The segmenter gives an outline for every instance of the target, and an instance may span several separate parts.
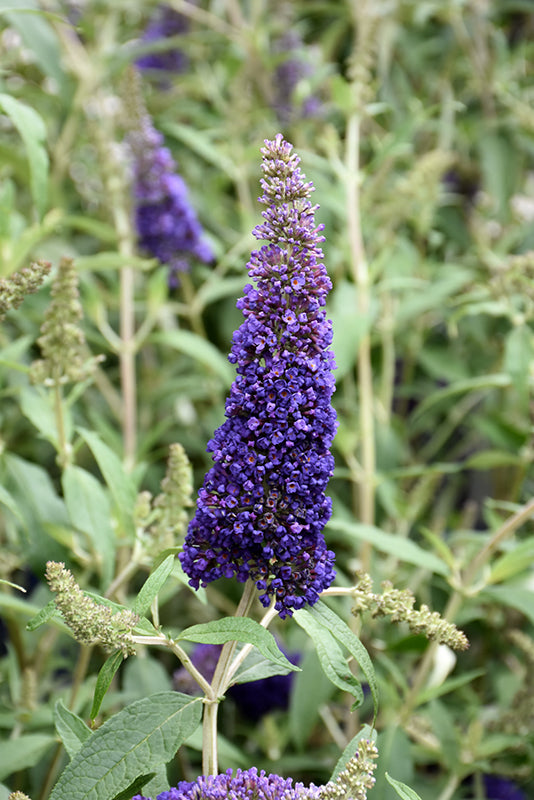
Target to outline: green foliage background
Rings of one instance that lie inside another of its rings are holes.
[[[376,614],[357,615],[351,623],[371,655],[379,686],[377,800],[398,796],[384,773],[409,784],[424,798],[483,797],[481,774],[506,775],[532,791],[534,708],[533,458],[532,397],[534,354],[534,13],[531,3],[511,0],[295,0],[210,0],[168,3],[190,18],[190,30],[169,43],[187,54],[187,70],[164,78],[142,73],[140,90],[156,127],[164,133],[217,257],[214,267],[194,264],[178,289],[168,289],[166,268],[136,250],[124,139],[135,111],[129,67],[144,49],[139,40],[156,4],[97,0],[75,3],[0,0],[0,277],[7,278],[36,259],[74,258],[88,354],[105,356],[92,377],[65,384],[61,400],[64,431],[60,433],[53,391],[30,383],[30,364],[41,355],[37,342],[50,297],[50,282],[5,317],[0,335],[0,578],[27,587],[28,594],[1,583],[0,740],[0,800],[17,788],[44,800],[68,757],[58,739],[58,701],[88,720],[96,678],[107,654],[77,645],[58,618],[32,632],[24,626],[51,597],[43,578],[47,559],[65,561],[83,587],[104,594],[129,563],[134,563],[114,599],[130,607],[154,561],[135,557],[134,509],[139,491],[158,492],[170,443],[181,442],[193,465],[197,489],[209,464],[205,445],[221,421],[233,371],[226,359],[233,331],[242,321],[234,304],[244,285],[254,226],[259,222],[260,146],[280,130],[300,155],[325,227],[325,261],[334,285],[329,301],[337,363],[335,403],[340,424],[334,447],[336,470],[329,488],[335,512],[325,534],[337,556],[338,586],[351,587],[360,568],[372,574],[376,592],[387,579],[465,630],[472,646],[458,655]],[[274,628],[288,649],[305,651],[289,709],[250,724],[227,700],[221,724],[221,767],[252,766],[318,783],[329,778],[340,751],[372,714],[370,698],[351,716],[352,698],[326,680],[300,626],[289,621]],[[193,595],[176,562],[159,595],[159,620],[172,631],[233,613],[239,592],[230,583]],[[153,651],[125,661],[104,700],[99,721],[147,695],[170,691],[175,661]],[[301,36],[298,55],[313,68],[293,92],[294,113],[282,123],[276,114],[278,41],[288,28]],[[201,771],[196,735],[169,769],[168,780],[192,779]],[[320,113],[307,117],[301,109],[312,95],[320,100]],[[335,601],[338,612],[351,620],[350,594]]]

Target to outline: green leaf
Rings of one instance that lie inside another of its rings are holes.
[[[299,750],[304,750],[310,735],[319,718],[320,710],[330,699],[334,693],[335,687],[326,676],[320,664],[315,648],[305,653],[302,663],[302,670],[294,678],[290,699],[289,716],[289,722],[291,737]],[[313,703],[309,698],[313,696]]]
[[[427,411],[440,402],[460,394],[466,394],[470,392],[486,392],[491,389],[508,387],[511,382],[509,375],[500,373],[494,374],[482,375],[457,381],[443,388],[429,394],[418,406],[412,417],[412,423],[421,418]]]
[[[52,599],[35,615],[26,623],[26,630],[30,631],[34,631],[47,622],[53,617],[59,614],[54,599]]]
[[[295,613],[312,615],[316,621],[323,625],[349,652],[356,660],[363,672],[369,686],[373,700],[374,712],[374,721],[378,712],[378,687],[373,665],[366,649],[359,639],[341,618],[324,603],[320,601],[309,609],[302,609]]]
[[[533,358],[533,350],[532,331],[528,325],[520,325],[513,328],[506,337],[504,359],[504,370],[508,372],[512,380],[515,389],[520,399],[522,413],[528,413],[530,368]]]
[[[52,480],[44,468],[9,453],[5,455],[5,462],[14,485],[10,487],[10,491],[17,500],[27,533],[27,539],[25,547],[25,559],[36,570],[41,570],[44,563],[49,560],[64,561],[66,556],[65,550],[54,542],[50,535],[47,525],[69,526],[69,520],[63,500],[58,496]]]
[[[438,274],[444,276],[443,278],[422,283],[417,291],[412,290],[407,292],[403,298],[403,302],[398,304],[395,316],[396,326],[403,327],[427,312],[437,309],[442,312],[444,305],[448,298],[456,294],[462,287],[472,280],[472,272],[453,264],[440,264]]]
[[[54,710],[54,723],[57,731],[70,758],[72,759],[82,746],[85,741],[91,736],[91,730],[80,717],[66,707],[60,699],[56,704]]]
[[[476,470],[491,470],[500,467],[520,466],[524,461],[524,457],[519,454],[497,449],[487,449],[477,453],[465,460],[462,465],[463,469]]]
[[[172,330],[152,334],[148,341],[170,347],[183,353],[198,361],[211,372],[221,378],[225,387],[229,387],[233,380],[235,372],[224,355],[212,344],[198,335],[186,330]]]
[[[177,637],[177,641],[184,640],[200,643],[221,644],[230,641],[236,641],[253,644],[264,656],[273,662],[288,669],[288,671],[298,671],[299,668],[292,664],[279,649],[273,635],[258,623],[250,618],[234,617],[227,617],[217,620],[192,626],[186,629]]]
[[[351,758],[353,758],[358,748],[358,745],[361,740],[367,740],[376,741],[376,731],[368,725],[364,725],[356,735],[351,740],[347,745],[338,761],[334,770],[328,782],[333,782],[337,779],[339,775],[346,767]]]
[[[140,776],[149,774],[160,764],[168,762],[174,755],[179,747],[193,732],[200,722],[202,707],[201,698],[195,698],[175,692],[162,692],[136,701],[119,712],[91,734],[58,779],[49,800],[101,800],[115,797],[128,788]]]
[[[421,800],[420,796],[411,788],[405,784],[393,778],[386,772],[385,774],[386,778],[389,783],[395,790],[400,797],[404,800]]]
[[[58,741],[54,736],[36,733],[24,735],[16,738],[0,742],[0,781],[13,773],[33,767],[37,764],[48,749]]]
[[[143,585],[135,600],[132,611],[141,616],[145,614],[170,574],[172,572],[175,559],[174,555],[168,555],[162,562],[149,576]]]
[[[434,554],[425,550],[411,540],[397,535],[385,532],[374,526],[361,523],[348,522],[342,519],[332,518],[328,524],[328,528],[334,531],[338,531],[350,537],[369,542],[378,550],[396,556],[400,561],[412,564],[427,569],[436,574],[448,575],[450,571],[449,565]]]
[[[102,441],[98,435],[82,428],[79,432],[91,450],[96,460],[100,470],[115,502],[117,512],[119,516],[122,528],[133,537],[135,532],[133,522],[133,513],[137,495],[136,485],[131,475],[127,474],[122,463],[116,454],[106,445]]]
[[[32,196],[40,218],[44,215],[47,205],[48,156],[46,148],[46,127],[41,117],[34,109],[8,94],[0,94],[0,106],[9,117],[16,128],[24,143],[28,159],[30,171],[30,185]]]
[[[132,797],[140,794],[145,785],[151,781],[157,773],[155,772],[152,772],[139,776],[127,787],[114,796],[111,800],[131,800]]]
[[[20,407],[22,412],[26,417],[35,427],[43,437],[48,441],[57,449],[58,441],[56,418],[54,411],[49,400],[49,396],[42,387],[33,387],[27,386],[20,389]]]
[[[496,602],[500,605],[508,606],[520,611],[534,624],[534,592],[528,589],[516,587],[504,586],[496,586],[494,587],[486,588],[480,593],[480,598],[483,602],[487,600]]]
[[[419,695],[417,701],[419,707],[433,699],[442,696],[463,686],[486,674],[486,669],[478,669],[466,672],[458,676],[448,679],[438,686],[432,686],[426,689]]]
[[[99,672],[95,686],[93,702],[90,714],[91,721],[95,719],[97,715],[104,697],[107,692],[115,674],[124,659],[122,651],[118,650],[110,655],[105,662]]]
[[[65,17],[39,8],[38,2],[30,2],[30,0],[18,0],[14,2],[1,4],[0,12],[4,14],[11,27],[17,30],[26,46],[45,75],[49,76],[57,85],[62,95],[67,92],[69,83],[67,76],[61,65],[62,49],[57,34],[46,18],[50,17],[56,20],[63,26],[65,25]]]
[[[240,667],[232,678],[232,684],[239,684],[259,680],[276,675],[286,675],[293,670],[287,668],[273,663],[269,660],[264,658],[255,648],[248,655]],[[235,654],[237,654],[240,648],[238,647]],[[300,671],[299,666],[295,670]]]
[[[534,561],[534,537],[530,537],[516,545],[513,550],[506,553],[496,560],[492,566],[490,574],[487,579],[487,583],[492,584],[507,580],[521,573],[531,569]]]
[[[4,487],[0,486],[0,503],[10,510],[13,515],[20,519],[21,517],[16,501],[12,496]]]
[[[363,691],[360,683],[351,672],[343,653],[333,634],[304,609],[295,611],[294,617],[298,624],[306,631],[313,641],[323,670],[331,682],[340,689],[347,692],[356,699],[351,708],[352,711],[363,703]]]
[[[87,471],[79,467],[72,465],[65,468],[62,477],[62,484],[64,497],[68,512],[73,526],[87,535],[92,546],[94,559],[98,564],[104,586],[108,586],[113,576],[115,560],[115,534],[111,522],[110,503],[106,492],[98,480]]]

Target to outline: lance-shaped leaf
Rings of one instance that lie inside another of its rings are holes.
[[[252,619],[237,617],[228,617],[203,624],[194,625],[182,631],[177,640],[185,640],[199,643],[220,644],[230,641],[236,641],[253,644],[264,656],[274,663],[284,667],[289,671],[299,671],[299,668],[290,662],[279,649],[272,634]]]
[[[86,741],[60,776],[50,796],[50,800],[101,800],[118,796],[141,776],[149,776],[159,764],[168,762],[174,755],[179,746],[193,733],[200,721],[202,705],[201,698],[195,698],[176,692],[163,692],[139,700],[126,707],[96,730]]]

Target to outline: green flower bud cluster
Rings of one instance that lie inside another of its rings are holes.
[[[350,759],[345,768],[338,776],[336,780],[328,783],[322,787],[319,796],[319,800],[366,800],[368,790],[372,789],[375,783],[373,773],[376,767],[375,761],[378,756],[378,751],[374,742],[367,740],[360,740],[355,756]]]
[[[139,620],[139,616],[128,610],[115,611],[109,606],[97,603],[81,590],[71,573],[62,562],[48,561],[45,575],[50,588],[56,595],[55,604],[78,642],[88,645],[99,643],[107,650],[121,649],[125,656],[135,654],[132,632]]]
[[[153,557],[163,550],[178,545],[183,541],[188,521],[187,508],[192,506],[193,485],[191,465],[183,446],[178,443],[170,444],[166,473],[161,483],[161,492],[153,501],[149,492],[142,492],[138,497],[135,514],[137,527],[145,529],[148,533],[143,548]]]
[[[50,262],[39,261],[30,264],[30,266],[12,274],[9,277],[0,279],[0,322],[3,318],[8,310],[17,308],[23,301],[26,295],[34,293],[39,289],[50,270]]]
[[[83,316],[81,305],[79,301],[78,276],[72,259],[63,258],[60,263],[51,289],[52,301],[46,313],[38,341],[43,357],[32,364],[30,375],[32,382],[52,386],[85,380],[92,374],[102,357],[89,358],[84,335],[79,323]]]
[[[359,581],[352,593],[355,605],[351,612],[358,614],[364,611],[370,610],[373,617],[384,616],[389,616],[393,622],[406,622],[413,633],[418,634],[423,634],[429,639],[448,646],[456,650],[464,650],[468,648],[469,644],[466,635],[452,623],[442,618],[438,612],[433,612],[423,603],[418,610],[414,608],[415,598],[412,592],[408,589],[399,590],[394,588],[392,583],[388,581],[382,583],[383,592],[379,594],[372,591],[372,580],[368,574],[361,574]]]

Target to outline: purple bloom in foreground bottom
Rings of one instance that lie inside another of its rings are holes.
[[[263,770],[259,773],[256,767],[245,770],[238,769],[234,778],[230,769],[225,773],[214,776],[202,776],[191,782],[181,781],[177,786],[159,794],[156,800],[367,800],[367,790],[372,789],[375,783],[374,773],[378,752],[373,742],[369,740],[360,740],[357,751],[337,777],[335,781],[329,782],[323,786],[310,785],[306,786],[291,779],[272,774],[267,775]],[[131,800],[148,800],[138,795]]]
[[[237,769],[235,778],[230,769],[225,773],[214,776],[200,777],[194,782],[181,782],[175,787],[158,795],[156,800],[222,800],[226,798],[236,800],[297,800],[304,797],[312,799],[319,797],[320,788],[313,785],[306,787],[300,783],[293,784],[292,778],[283,778],[274,774],[267,775],[262,769],[261,773],[254,767],[247,770]],[[138,795],[131,800],[146,800],[142,796]]]
[[[329,451],[336,429],[336,417],[330,401],[334,389],[331,321],[327,321],[324,306],[331,283],[324,268],[320,243],[324,240],[314,222],[314,207],[308,199],[314,186],[305,182],[290,144],[279,134],[262,149],[264,176],[260,201],[266,205],[263,224],[254,229],[255,237],[270,242],[250,255],[249,276],[256,280],[256,287],[248,283],[238,306],[246,319],[234,334],[229,361],[237,365],[237,374],[225,406],[226,420],[208,444],[214,463],[205,478],[180,559],[193,587],[204,586],[221,577],[235,577],[242,582],[252,578],[261,593],[260,600],[266,607],[273,596],[281,618],[318,600],[319,593],[332,583],[334,554],[326,548],[323,531],[331,513],[331,500],[324,493],[335,462]]]

